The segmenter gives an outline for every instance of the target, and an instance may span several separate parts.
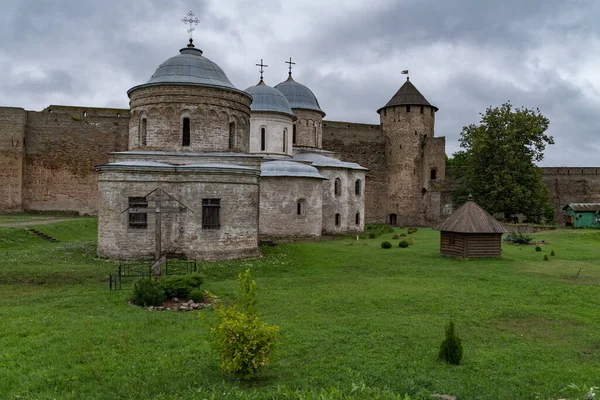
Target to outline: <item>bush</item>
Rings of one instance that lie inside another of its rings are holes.
[[[373,232],[372,232],[368,234],[368,237],[371,239],[373,239],[377,237],[377,235]]]
[[[401,237],[398,235],[393,235],[392,239],[395,240],[397,240]]]
[[[367,233],[369,238],[376,238],[386,233],[393,233],[395,229],[391,226],[386,224],[370,224],[365,226],[365,233]]]
[[[402,237],[406,237],[408,235],[404,233],[402,233],[398,236]]]
[[[553,249],[550,254],[551,256],[555,256],[555,253]]]
[[[189,295],[189,299],[196,303],[200,303],[204,302],[204,292],[199,288],[195,288],[190,291]]]
[[[146,307],[147,306],[159,306],[163,304],[165,300],[165,294],[159,282],[152,278],[141,278],[134,283],[132,301],[137,305]]]
[[[544,255],[543,259],[544,261],[548,261],[549,259],[548,255],[546,255],[548,254]]]
[[[542,250],[543,249],[539,246],[536,246],[535,249],[536,252],[541,252]]]
[[[401,248],[405,248],[409,247],[409,243],[407,241],[403,240],[404,241],[400,241],[399,246]]]
[[[261,322],[258,316],[238,310],[234,307],[221,306],[218,310],[220,320],[217,326],[211,329],[220,360],[219,366],[226,373],[245,380],[252,378],[260,367],[267,364],[270,356],[276,345],[279,327],[275,326],[268,326]]]
[[[267,364],[270,356],[276,345],[278,337],[279,326],[266,326],[257,316],[256,299],[256,282],[252,279],[248,268],[244,273],[238,275],[239,288],[237,301],[234,306],[219,306],[217,309],[219,321],[211,330],[213,337],[213,343],[219,355],[221,369],[232,376],[247,380],[253,377],[260,367]]]
[[[386,241],[385,241],[381,243],[381,248],[385,249],[389,249],[393,246],[392,245],[390,242]]]
[[[463,353],[463,349],[460,338],[458,336],[455,331],[454,323],[450,321],[448,326],[446,327],[445,338],[440,347],[439,356],[440,359],[450,364],[459,365],[462,358]]]
[[[198,274],[190,274],[192,275],[176,276],[163,278],[160,282],[161,285],[164,290],[165,294],[168,298],[178,297],[179,298],[187,298],[192,290],[200,287],[204,279],[202,275]]]
[[[516,244],[528,244],[533,238],[529,236],[523,234],[517,231],[509,233],[504,240]]]
[[[408,227],[407,233],[410,235],[416,233],[418,229],[416,228],[411,228],[413,227],[409,228]]]
[[[408,239],[407,241],[410,246],[412,246],[414,243],[413,239],[411,235],[410,236],[409,234]]]

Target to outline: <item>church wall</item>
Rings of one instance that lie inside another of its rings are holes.
[[[543,175],[542,180],[548,188],[549,196],[553,206],[556,220],[559,224],[564,222],[564,212],[562,208],[569,203],[596,202],[600,202],[600,167],[543,167],[542,170]]]
[[[230,123],[234,123],[236,132],[234,151],[248,153],[249,146],[250,97],[239,92],[195,86],[152,86],[134,90],[130,93],[131,119],[129,130],[129,149],[149,151],[157,150],[168,151],[202,152],[207,151],[229,151],[229,141]],[[190,119],[190,146],[183,146],[183,121],[186,117]],[[143,130],[141,120],[146,117],[146,145],[143,145]]]
[[[182,173],[126,171],[113,171],[105,170],[98,174],[98,186],[100,195],[98,255],[118,259],[154,258],[155,214],[148,214],[148,229],[129,229],[128,224],[128,212],[121,212],[128,208],[128,197],[144,196],[158,187],[191,209],[183,214],[165,214],[162,232],[162,249],[167,253],[184,255],[192,259],[204,259],[208,260],[241,258],[258,256],[258,208],[259,196],[258,173],[228,173],[222,172]],[[203,198],[220,199],[220,229],[202,229],[202,202]]]
[[[297,132],[296,133],[296,142],[293,144],[297,147],[311,147],[322,148],[323,127],[322,114],[318,111],[299,109],[293,109],[293,113],[298,118],[295,122]]]
[[[253,155],[237,153],[203,153],[149,152],[135,151],[133,152],[120,152],[108,154],[109,162],[117,162],[137,160],[154,161],[175,165],[196,164],[230,164],[259,169],[264,156],[258,155]]]
[[[348,184],[346,188],[347,194],[347,211],[346,222],[347,220],[346,232],[362,232],[364,229],[365,217],[364,219],[365,211],[365,180],[366,176],[365,171],[359,170],[347,170]],[[358,195],[356,192],[356,180],[360,181]],[[358,225],[356,222],[356,217],[358,213]]]
[[[250,153],[260,153],[284,155],[292,155],[292,138],[293,126],[292,117],[280,114],[270,113],[253,112],[250,121]],[[265,127],[265,151],[261,150],[261,129]],[[284,138],[284,130],[285,132],[285,141]],[[285,142],[285,151],[284,148],[284,140]]]
[[[23,211],[23,174],[25,126],[26,126],[27,115],[25,110],[21,108],[15,108],[1,107],[0,113],[0,211]]]
[[[41,112],[28,111],[25,144],[25,171],[23,181],[23,209],[28,210],[43,210],[74,211],[84,214],[96,214],[98,199],[95,166],[108,162],[108,152],[126,150],[127,144],[128,116],[127,110],[52,106]]]
[[[322,202],[323,180],[312,178],[282,177],[262,177],[260,185],[260,226],[259,232],[261,237],[316,237],[321,235],[322,227]],[[301,202],[301,213],[298,214],[298,202]]]
[[[337,152],[344,161],[357,163],[369,169],[366,174],[364,192],[364,214],[363,223],[385,223],[387,205],[386,200],[387,173],[385,155],[386,139],[379,125],[353,123],[333,121],[323,121],[323,147],[328,150]]]
[[[364,172],[360,171],[349,170],[344,168],[337,168],[317,167],[321,175],[326,176],[328,180],[323,181],[323,194],[322,229],[323,233],[342,233],[360,231],[360,225],[357,227],[355,223],[355,214],[358,210],[361,214],[365,212],[361,210],[362,196],[356,196],[354,190],[355,180],[359,178],[364,179]],[[335,183],[336,179],[340,179],[340,194],[335,194]],[[339,220],[339,224],[336,224],[336,214],[340,215]],[[362,225],[364,228],[364,222],[361,220]]]

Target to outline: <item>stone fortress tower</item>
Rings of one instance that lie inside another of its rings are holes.
[[[411,82],[409,78],[386,105],[378,110],[380,117],[380,125],[386,141],[385,164],[388,178],[387,187],[387,211],[386,222],[395,225],[421,225],[434,222],[439,218],[439,194],[435,193],[433,185],[439,180],[443,180],[445,175],[445,138],[435,138],[434,133],[436,106],[430,104]]]

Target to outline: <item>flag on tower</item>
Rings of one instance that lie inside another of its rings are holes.
[[[401,71],[401,74],[409,74],[409,70],[408,69],[406,70]]]

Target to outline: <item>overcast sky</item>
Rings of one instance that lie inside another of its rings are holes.
[[[102,0],[0,0],[0,105],[40,110],[51,104],[128,108],[127,89],[147,81],[161,62],[174,55],[187,43],[188,35],[181,19],[192,9],[201,22],[193,33],[196,46],[225,71],[234,85],[241,89],[258,83],[259,75],[256,63],[266,60],[265,82],[272,86],[288,78],[286,60],[291,56],[295,62],[293,77],[313,90],[326,114],[326,119],[378,124],[377,110],[389,100],[406,79],[399,71],[409,68],[411,81],[439,111],[436,118],[436,136],[446,136],[448,156],[459,149],[458,138],[463,126],[480,121],[479,113],[510,100],[515,106],[536,107],[551,120],[549,132],[557,143],[547,149],[543,166],[600,166],[600,1],[588,0],[261,0],[248,1]]]

